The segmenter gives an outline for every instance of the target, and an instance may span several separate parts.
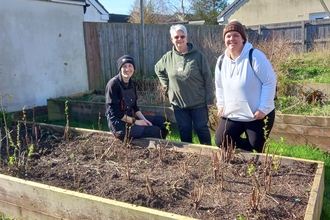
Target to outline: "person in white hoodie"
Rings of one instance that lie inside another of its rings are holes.
[[[262,152],[265,142],[269,135],[273,126],[275,118],[275,108],[274,99],[276,91],[276,75],[269,60],[260,50],[255,49],[252,51],[251,64],[250,61],[249,53],[253,46],[247,40],[245,29],[239,21],[233,20],[226,25],[223,32],[223,38],[225,42],[226,49],[223,57],[219,56],[215,70],[215,81],[218,115],[221,119],[215,135],[215,142],[218,147],[222,146],[227,147],[229,143],[234,145],[238,148],[250,151]],[[241,136],[245,133],[245,137]]]

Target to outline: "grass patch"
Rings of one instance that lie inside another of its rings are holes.
[[[280,71],[284,73],[288,80],[293,82],[316,83],[330,83],[330,50],[322,50],[318,49],[318,50],[312,52],[300,54],[291,54],[288,59],[282,62],[281,63]]]
[[[2,214],[1,213],[0,220],[14,220],[14,219],[6,217]]]

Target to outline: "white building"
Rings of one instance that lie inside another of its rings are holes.
[[[83,30],[85,0],[33,0],[0,0],[1,5],[0,10],[0,46],[1,50],[0,57],[0,89],[3,106],[7,112],[20,111],[24,107],[29,110],[35,106],[41,106],[46,105],[47,98],[52,98],[88,91],[88,80],[84,37]],[[12,99],[7,96],[12,94]]]

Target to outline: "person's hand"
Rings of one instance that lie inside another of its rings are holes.
[[[220,108],[219,107],[218,112],[217,114],[219,118],[222,117],[223,109],[224,108]]]
[[[254,118],[257,120],[261,120],[265,118],[266,114],[265,114],[261,111],[257,109],[255,113],[254,114]]]
[[[143,120],[146,122],[147,126],[152,126],[153,124],[149,121],[146,119]]]
[[[209,109],[213,107],[215,105],[213,104],[209,105],[207,105],[208,110]]]

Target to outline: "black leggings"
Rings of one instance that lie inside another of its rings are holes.
[[[222,145],[226,147],[227,146],[232,142],[237,148],[244,149],[250,151],[254,150],[258,152],[262,152],[265,142],[269,135],[273,126],[275,118],[275,110],[271,111],[263,120],[257,120],[249,122],[245,122],[233,121],[229,119],[225,118],[221,118],[219,125],[215,134],[215,142],[218,147]],[[245,132],[246,138],[242,138],[241,135]],[[267,133],[265,133],[264,128],[266,126]],[[265,123],[265,118],[267,118],[267,122]],[[226,141],[228,136],[228,144]]]
[[[156,115],[157,116],[149,115],[145,115],[145,118],[153,124],[153,126],[145,126],[133,125],[130,130],[126,128],[126,132],[119,136],[119,140],[124,140],[125,135],[129,132],[129,138],[133,138],[133,139],[150,137],[155,138],[159,138],[166,139],[166,136],[168,132],[165,124],[166,120],[165,117]]]

